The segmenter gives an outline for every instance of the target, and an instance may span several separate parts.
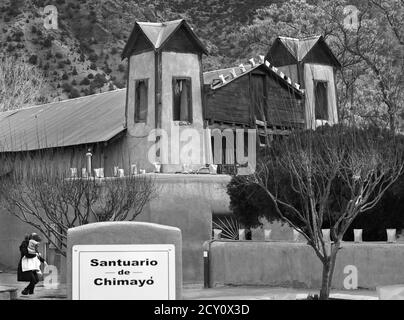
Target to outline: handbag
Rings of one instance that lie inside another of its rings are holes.
[[[21,264],[22,270],[23,272],[30,271],[40,271],[40,267],[41,263],[38,257],[30,258],[26,258],[25,255],[22,259]]]
[[[44,275],[41,270],[37,270],[37,273],[38,281],[43,281],[44,279]]]

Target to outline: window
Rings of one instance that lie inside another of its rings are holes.
[[[135,85],[135,122],[146,122],[147,118],[148,104],[148,80],[136,80]]]
[[[315,83],[314,81],[315,89],[314,91],[315,97],[314,96],[315,102],[315,119],[318,120],[329,120],[328,113],[328,108],[327,87],[327,82],[320,81],[316,81]]]
[[[173,121],[182,121],[192,123],[192,103],[191,78],[173,78]]]

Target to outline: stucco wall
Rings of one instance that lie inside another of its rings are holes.
[[[280,242],[231,241],[215,241],[210,244],[209,256],[210,262],[210,286],[225,285],[256,285],[289,286],[299,288],[319,288],[321,283],[321,264],[313,249],[304,243]],[[390,285],[404,283],[404,243],[389,244],[385,243],[363,243],[359,244],[344,242],[338,255],[333,282],[333,288],[344,289],[344,279],[349,275],[344,273],[344,268],[349,265],[357,266],[358,274],[358,288],[366,288],[373,289],[381,285]]]
[[[150,203],[142,214],[138,217],[137,221],[146,221],[180,228],[182,232],[183,244],[183,270],[184,282],[193,283],[203,282],[203,243],[207,240],[211,239],[212,229],[212,212],[228,212],[229,199],[226,193],[226,185],[230,180],[230,176],[218,175],[183,175],[161,174],[156,176],[156,184],[159,189],[159,196]]]
[[[337,106],[334,76],[334,70],[332,66],[321,65],[315,64],[304,64],[304,72],[306,108],[306,119],[307,127],[313,129],[316,127],[315,122],[315,107],[314,84],[314,80],[324,81],[328,81],[327,99],[328,97],[328,112],[330,125],[338,122]]]
[[[67,289],[68,298],[72,299],[72,249],[73,245],[126,244],[175,244],[176,298],[181,300],[182,290],[182,268],[181,231],[177,228],[175,228],[148,223],[128,222],[101,222],[73,228],[68,230],[67,251]]]
[[[137,164],[138,168],[147,169],[153,168],[152,163],[149,162],[147,158],[147,152],[153,144],[153,142],[148,142],[147,138],[149,133],[155,126],[155,55],[153,51],[143,53],[131,56],[130,61],[127,110],[127,134],[125,142],[127,150],[125,155],[125,159],[130,159],[131,164]],[[148,102],[147,121],[145,122],[135,123],[134,119],[135,111],[135,81],[144,79],[148,79]],[[131,168],[126,163],[124,168]]]
[[[169,163],[162,166],[163,172],[174,172],[182,168],[181,163],[191,164],[194,168],[198,169],[205,164],[204,144],[203,123],[202,103],[201,74],[198,54],[168,52],[162,52],[162,128],[170,135],[174,127],[178,130],[178,138],[172,141],[176,142],[169,145]],[[179,122],[173,121],[173,96],[172,77],[187,77],[191,78],[192,86],[192,124],[179,126]],[[188,158],[186,154],[181,154],[184,145],[191,147],[192,151],[200,155],[197,160]],[[198,131],[198,135],[187,139],[186,132],[187,129],[194,129]],[[176,156],[179,156],[179,161],[174,161]],[[179,143],[178,139],[185,140]],[[183,134],[183,139],[180,138]]]

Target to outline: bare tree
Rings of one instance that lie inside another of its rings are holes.
[[[40,71],[35,66],[12,57],[4,57],[0,59],[0,112],[17,109],[24,107],[33,105],[44,101],[42,95],[44,87],[44,78]]]
[[[144,207],[156,194],[155,185],[151,178],[144,176],[130,176],[123,178],[106,178],[102,179],[86,178],[80,178],[70,179],[60,174],[56,174],[47,169],[43,169],[27,174],[13,172],[0,178],[0,201],[7,211],[22,221],[31,225],[43,233],[50,243],[54,245],[62,255],[66,256],[67,229],[94,222],[133,220],[141,213]]]
[[[289,137],[279,141],[275,141],[268,151],[268,156],[261,164],[254,175],[249,178],[246,182],[257,185],[272,202],[274,209],[272,214],[289,225],[303,235],[313,249],[323,265],[322,283],[320,299],[328,299],[338,251],[345,233],[356,217],[372,209],[378,202],[386,191],[404,171],[403,141],[389,131],[349,128],[342,126],[336,126],[305,132],[294,132]],[[330,228],[332,242],[328,243],[324,240],[322,232],[323,227]]]

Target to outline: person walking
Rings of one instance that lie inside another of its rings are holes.
[[[46,261],[44,259],[38,251],[38,247],[41,240],[40,236],[33,232],[30,236],[26,235],[19,248],[21,256],[18,266],[17,279],[20,282],[29,282],[28,286],[22,291],[22,295],[34,294],[35,285],[39,282],[38,272],[40,272],[40,264],[43,263],[47,265]]]

